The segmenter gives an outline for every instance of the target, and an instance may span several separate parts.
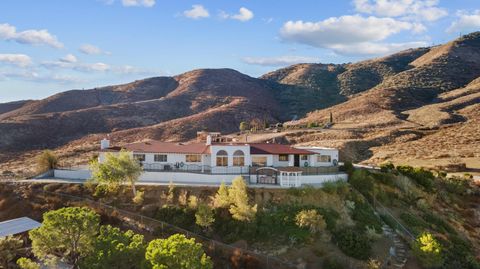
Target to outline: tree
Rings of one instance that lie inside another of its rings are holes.
[[[330,112],[329,121],[329,123],[333,123],[333,114],[334,113]]]
[[[86,256],[91,253],[95,237],[98,232],[100,217],[92,210],[85,207],[68,207],[48,212],[43,215],[43,221],[40,227],[30,231],[29,235],[32,242],[32,250],[35,256],[40,260],[48,262],[59,258],[64,260],[69,264],[73,265],[73,268],[78,268],[78,264],[81,258]]]
[[[27,258],[21,257],[23,258],[18,259],[16,263],[22,269],[39,269],[41,268],[39,264]]]
[[[150,262],[154,269],[213,269],[213,264],[210,258],[204,252],[200,243],[196,243],[194,238],[187,239],[183,234],[175,234],[165,239],[157,239],[150,242],[147,248],[145,257]]]
[[[231,204],[229,210],[233,218],[240,221],[245,221],[249,222],[254,219],[257,211],[257,205],[251,206],[249,205],[249,201],[247,192],[247,188],[245,182],[241,176],[235,178],[232,182],[232,186],[228,190],[229,200]]]
[[[310,210],[303,210],[299,212],[296,216],[295,221],[296,219],[296,224],[300,227],[309,229],[311,233],[316,233],[325,230],[326,226],[326,223],[322,215],[321,215],[314,209]]]
[[[96,160],[92,161],[90,165],[92,172],[92,177],[93,181],[102,184],[106,184],[110,190],[114,190],[118,189],[119,185],[127,182],[131,185],[134,198],[136,195],[135,183],[142,174],[143,170],[139,162],[133,158],[129,152],[121,150],[117,155],[111,154],[106,154],[105,162],[101,163]]]
[[[444,260],[442,256],[442,247],[439,242],[435,239],[431,233],[425,232],[420,234],[414,242],[412,248],[414,254],[419,260],[425,268],[435,268],[439,267],[443,264]]]
[[[145,264],[145,258],[146,244],[143,235],[136,234],[130,230],[123,232],[118,228],[108,225],[100,227],[100,233],[96,239],[94,240],[92,253],[81,260],[81,268],[100,269],[106,268],[129,269],[143,268]]]
[[[19,238],[11,236],[6,236],[8,237],[0,237],[0,267],[5,268],[9,268],[9,263],[13,261],[19,254],[20,250],[23,245],[23,242]]]
[[[243,132],[244,131],[246,131],[249,127],[248,123],[244,121],[242,121],[239,126],[239,130]]]
[[[208,205],[204,203],[200,203],[197,209],[197,211],[195,215],[196,220],[196,224],[203,228],[207,229],[211,226],[215,219],[214,218],[214,213],[212,209]]]
[[[250,124],[251,129],[254,131],[256,131],[262,129],[263,125],[264,125],[262,121],[263,120],[257,119],[259,118],[255,118],[251,120],[249,126]]]
[[[214,198],[214,207],[217,208],[227,208],[231,205],[228,192],[228,188],[224,182],[222,182]]]
[[[45,172],[56,168],[58,164],[58,158],[53,151],[49,150],[44,150],[37,158],[36,160],[37,164],[37,170],[40,172]]]

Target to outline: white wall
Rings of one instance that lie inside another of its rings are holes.
[[[318,167],[327,166],[333,166],[333,161],[335,160],[339,161],[339,153],[337,149],[322,148],[316,147],[297,147],[295,148],[303,149],[317,153],[317,154],[309,156],[309,160],[310,166]],[[331,161],[329,162],[318,162],[317,157],[319,155],[327,155],[331,156]],[[303,164],[302,161],[301,164]]]
[[[92,174],[90,170],[61,170],[55,169],[54,172],[54,176],[55,178],[66,179],[83,180],[90,179]]]
[[[329,181],[347,180],[349,175],[342,173],[338,174],[317,175],[301,176],[301,181],[302,185],[319,185]]]
[[[210,146],[211,156],[211,167],[216,166],[216,157],[218,152],[222,150],[226,151],[228,155],[228,166],[233,166],[233,155],[235,151],[239,150],[243,151],[244,155],[244,158],[245,166],[250,166],[251,164],[250,151],[250,146],[248,145],[235,145],[224,144],[220,145],[214,145]]]

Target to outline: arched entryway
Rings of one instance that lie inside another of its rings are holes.
[[[225,150],[221,150],[217,152],[216,157],[216,166],[227,167],[228,165],[228,154]]]
[[[240,150],[236,150],[233,155],[233,166],[241,167],[245,166],[245,156],[244,152]]]

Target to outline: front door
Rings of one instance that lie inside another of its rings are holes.
[[[296,154],[295,156],[294,154],[294,166],[296,167],[300,167],[300,155]]]

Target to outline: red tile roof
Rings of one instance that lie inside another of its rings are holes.
[[[252,143],[254,144],[250,144],[250,152],[252,155],[265,154],[297,154],[306,155],[317,154],[315,153],[307,150],[295,148],[289,145],[264,143]]]
[[[118,151],[122,149],[129,151],[135,152],[154,153],[178,153],[205,154],[210,153],[210,147],[204,143],[188,143],[190,144],[166,142],[154,141],[150,141],[128,144],[121,147],[112,147],[102,150],[107,152],[114,151]]]

